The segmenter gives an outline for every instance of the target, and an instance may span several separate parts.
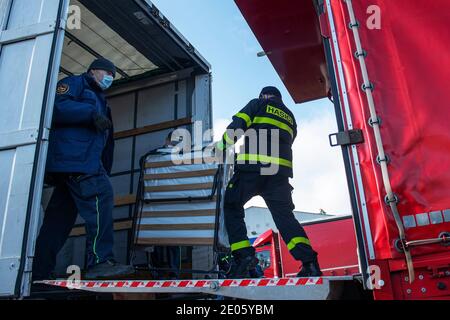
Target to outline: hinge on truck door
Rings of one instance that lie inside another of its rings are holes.
[[[364,143],[364,138],[362,130],[358,129],[353,130],[345,131],[329,135],[329,139],[331,147],[354,145]]]

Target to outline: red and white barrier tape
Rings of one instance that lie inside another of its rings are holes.
[[[78,281],[56,280],[50,280],[41,282],[41,283],[53,286],[82,290],[99,289],[116,289],[161,288],[176,288],[180,289],[187,288],[204,288],[208,289],[220,287],[269,287],[292,286],[301,286],[324,285],[323,278],[283,278],[279,279],[243,279],[235,280],[231,279],[223,280],[191,280],[169,281],[134,280],[128,281]]]

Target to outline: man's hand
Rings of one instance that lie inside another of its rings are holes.
[[[108,118],[104,116],[99,114],[95,114],[93,118],[94,124],[94,125],[99,132],[103,132],[107,130],[112,128],[112,123]]]

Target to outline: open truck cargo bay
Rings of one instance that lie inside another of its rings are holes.
[[[114,85],[107,93],[115,127],[115,160],[111,180],[115,193],[114,225],[115,231],[115,255],[120,262],[127,263],[133,238],[131,234],[133,207],[136,201],[140,158],[149,151],[162,146],[168,133],[177,128],[185,128],[201,140],[204,132],[212,127],[211,90],[210,65],[170,23],[150,1],[118,0],[109,1],[8,0],[0,2],[0,91],[2,116],[0,120],[0,172],[3,178],[0,183],[0,226],[2,231],[0,241],[0,296],[27,296],[29,291],[34,246],[42,217],[41,200],[45,209],[51,189],[42,189],[49,132],[57,81],[65,77],[84,73],[95,58],[103,56],[113,61],[118,69]],[[84,266],[85,236],[83,221],[79,219],[57,261],[57,268],[64,273],[68,265]],[[71,28],[67,21],[68,13],[74,14],[73,8],[80,8],[81,30]],[[200,132],[193,130],[194,121],[202,121]],[[210,254],[201,250],[197,252],[194,247],[194,254]]]

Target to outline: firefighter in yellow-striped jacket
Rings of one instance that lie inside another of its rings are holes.
[[[236,159],[235,172],[226,189],[224,209],[226,226],[234,259],[228,278],[249,278],[249,273],[256,265],[255,251],[247,236],[247,231],[244,219],[244,205],[254,196],[262,196],[266,203],[273,217],[275,223],[294,258],[302,262],[303,267],[298,274],[299,277],[313,277],[322,275],[317,259],[317,253],[312,249],[311,244],[304,230],[293,214],[292,188],[288,179],[293,177],[292,154],[292,145],[297,135],[297,125],[293,114],[283,103],[280,91],[274,87],[267,87],[262,90],[259,98],[251,101],[238,113],[233,117],[233,121],[228,127],[221,142],[217,146],[219,150],[224,150],[234,145],[240,137],[244,136],[244,145]]]

